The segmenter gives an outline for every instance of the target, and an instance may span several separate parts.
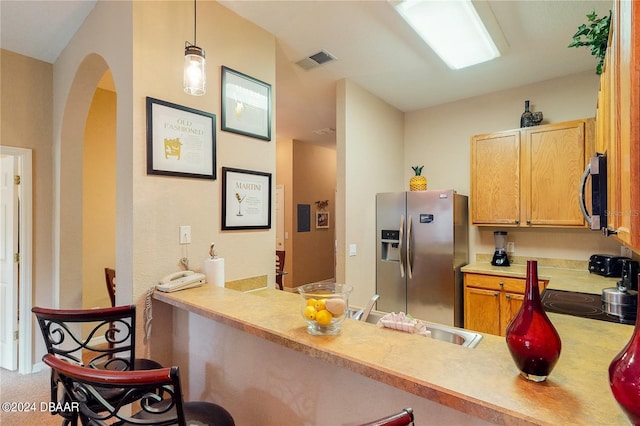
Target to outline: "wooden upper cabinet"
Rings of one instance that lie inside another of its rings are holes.
[[[594,152],[595,119],[585,119],[476,136],[471,139],[471,220],[474,225],[497,225],[559,227],[587,227],[579,206],[579,185],[587,160]]]
[[[523,187],[527,192],[523,198],[525,205],[525,225],[585,227],[585,221],[579,206],[579,184],[586,165],[586,148],[591,148],[585,137],[586,125],[584,119],[540,128],[533,127],[526,129],[523,154],[524,162]]]
[[[472,137],[471,156],[471,180],[472,222],[478,224],[516,224],[520,217],[520,131],[512,131],[484,135],[480,135]]]
[[[606,66],[600,80],[600,91],[598,107],[598,144],[604,146],[607,157],[608,183],[607,229],[611,232],[615,232],[615,238],[640,254],[640,21],[640,5],[636,2],[615,0],[613,6],[609,45],[605,62]]]

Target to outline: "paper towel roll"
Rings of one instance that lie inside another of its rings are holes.
[[[221,287],[225,287],[224,272],[224,258],[209,258],[204,261],[204,271],[206,278],[207,283],[213,285]]]

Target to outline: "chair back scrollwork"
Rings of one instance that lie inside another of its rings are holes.
[[[36,307],[32,309],[36,317],[47,347],[47,352],[70,362],[94,368],[120,370],[131,370],[134,362],[135,340],[135,306],[130,305],[111,308],[84,310],[61,310]]]
[[[107,425],[115,422],[136,425],[185,425],[183,402],[178,367],[144,370],[120,371],[91,369],[66,362],[48,353],[43,359],[46,365],[52,368],[68,394],[72,405],[76,404],[82,423],[88,425]],[[118,393],[119,397],[115,401],[104,397],[110,390]],[[133,413],[129,406],[135,402],[141,409]]]

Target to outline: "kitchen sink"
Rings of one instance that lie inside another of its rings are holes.
[[[426,325],[426,329],[431,332],[431,338],[463,346],[463,347],[474,348],[479,344],[482,339],[482,335],[478,333],[454,327],[423,321]],[[386,313],[378,311],[371,311],[365,321],[366,323],[376,324]],[[347,317],[351,317],[355,315],[360,311],[359,309],[350,307],[347,313]]]

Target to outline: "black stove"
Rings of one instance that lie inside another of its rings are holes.
[[[563,314],[599,320],[625,324],[635,324],[635,318],[624,318],[614,315],[609,314],[603,310],[603,304],[601,295],[597,294],[584,293],[550,289],[545,289],[541,298],[544,310],[548,312]]]

